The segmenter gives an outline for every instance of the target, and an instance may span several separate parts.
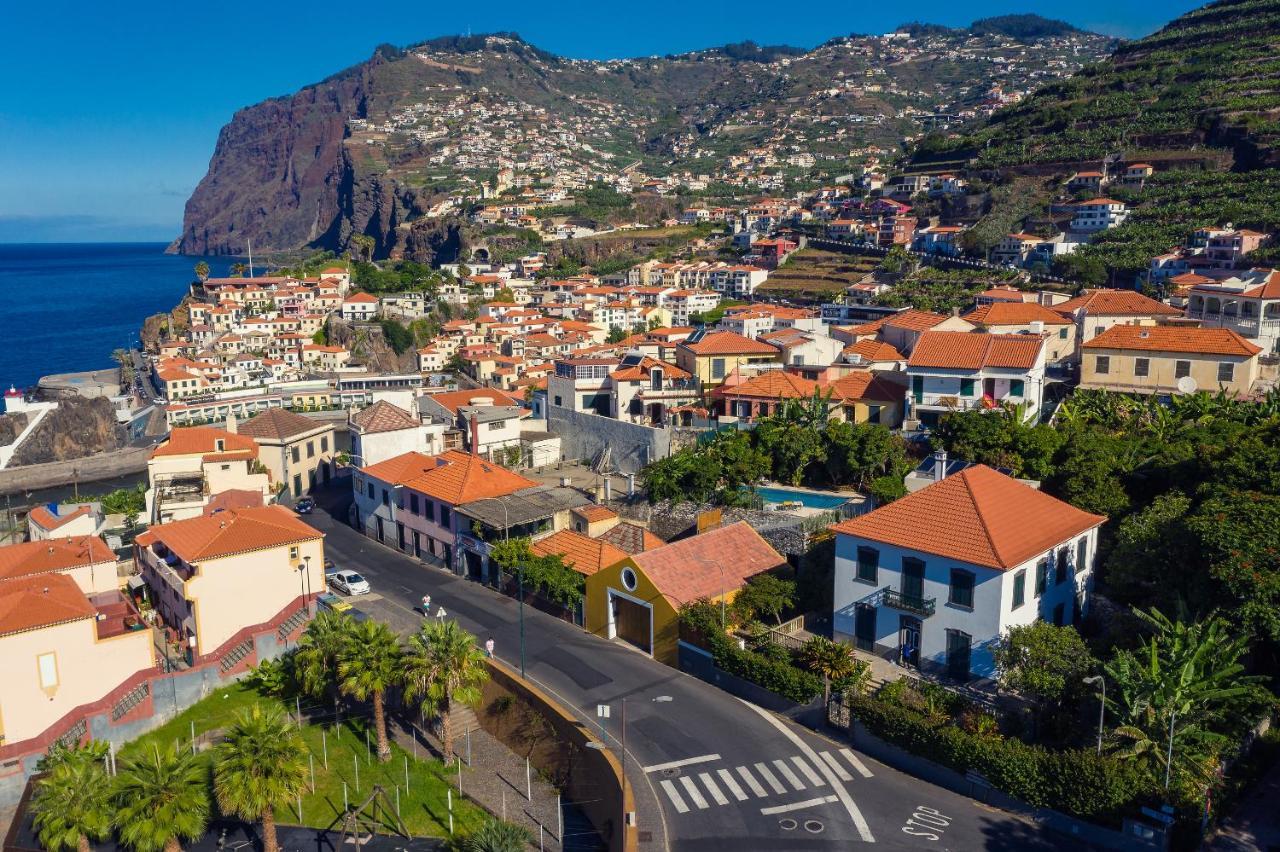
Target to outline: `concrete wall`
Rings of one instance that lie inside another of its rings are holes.
[[[14,493],[37,490],[79,482],[82,488],[87,483],[144,471],[151,448],[147,447],[130,447],[123,449],[72,460],[11,467],[0,470],[0,493]]]
[[[568,409],[551,405],[547,409],[547,430],[561,439],[563,455],[569,459],[593,460],[605,447],[610,448],[612,465],[619,471],[625,473],[637,472],[651,461],[667,457],[671,450],[671,434],[669,430],[628,423],[597,415],[574,412]]]

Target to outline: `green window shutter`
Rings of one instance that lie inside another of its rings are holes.
[[[960,397],[973,397],[975,390],[975,379],[961,379]]]
[[[1011,380],[1010,385],[1010,395],[1022,397],[1024,394],[1025,383],[1024,380]]]
[[[923,397],[924,380],[922,376],[912,376],[912,386],[914,402],[918,404],[922,403]]]

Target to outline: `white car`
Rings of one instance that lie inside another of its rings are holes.
[[[327,575],[328,584],[336,590],[346,595],[358,595],[370,593],[371,589],[369,583],[357,572],[350,570],[339,570]]]

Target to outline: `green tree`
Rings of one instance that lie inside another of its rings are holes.
[[[202,260],[198,262],[194,265],[194,272],[197,279],[202,283],[207,280],[210,274],[210,268],[208,263]]]
[[[771,574],[760,574],[750,579],[733,599],[733,610],[741,621],[749,621],[763,615],[770,615],[777,624],[781,624],[781,613],[793,607],[797,583],[793,581],[781,579]]]
[[[328,341],[327,331],[323,328],[319,328],[312,337],[313,343],[320,345],[327,345]]]
[[[204,832],[209,818],[208,767],[197,754],[176,745],[172,750],[163,750],[157,745],[123,762],[115,782],[116,810],[114,820],[122,841],[137,852],[179,852],[183,840],[196,841]]]
[[[370,620],[354,624],[348,632],[348,638],[339,660],[338,670],[342,692],[362,701],[372,701],[379,761],[390,761],[391,753],[387,735],[385,708],[385,696],[387,690],[403,682],[403,651],[396,635],[386,623]]]
[[[400,321],[390,318],[385,318],[379,321],[379,326],[381,327],[384,339],[394,352],[398,355],[402,354],[413,346],[414,340],[412,333]]]
[[[491,819],[460,842],[457,847],[460,852],[523,852],[533,841],[533,835],[523,827],[507,822]]]
[[[806,666],[823,678],[824,692],[824,705],[829,702],[832,682],[852,677],[858,672],[858,662],[851,647],[843,643],[833,641],[821,636],[814,636],[802,646],[800,655]]]
[[[1002,636],[993,649],[993,655],[1002,686],[1022,693],[1035,701],[1040,712],[1050,705],[1064,700],[1079,689],[1081,680],[1097,664],[1078,632],[1072,626],[1057,626],[1045,621],[1038,620],[1029,624],[1013,626]]]
[[[103,761],[106,751],[106,743],[92,742],[84,746],[64,747],[56,744],[41,764],[45,774],[35,782],[31,805],[34,813],[34,826],[41,845],[50,852],[73,850],[89,852],[91,841],[104,839],[110,833],[112,808],[110,780],[106,773]]]
[[[470,704],[480,700],[482,687],[489,677],[483,652],[476,647],[474,638],[453,621],[435,620],[423,624],[419,632],[410,637],[404,658],[405,694],[407,699],[418,701],[423,712],[439,718],[445,764],[450,765],[453,760],[453,731],[450,716],[455,702]]]
[[[353,621],[347,614],[326,610],[319,613],[308,625],[299,641],[294,660],[299,679],[304,690],[310,695],[318,697],[328,693],[336,708],[340,682],[339,668],[343,655],[351,640]]]
[[[630,335],[628,330],[621,326],[611,326],[606,338],[606,343],[613,344],[619,343]]]
[[[1187,520],[1187,528],[1195,536],[1198,567],[1218,582],[1218,602],[1231,608],[1246,630],[1273,641],[1280,639],[1280,495],[1251,492],[1235,492],[1213,497],[1205,501]]]
[[[279,852],[276,827],[275,809],[292,804],[306,790],[308,766],[306,746],[298,730],[278,709],[256,704],[237,715],[217,753],[214,769],[214,782],[217,802],[222,813],[261,824],[264,852]]]

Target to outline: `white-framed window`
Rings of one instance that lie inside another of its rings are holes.
[[[59,685],[59,678],[56,653],[51,652],[37,655],[37,667],[41,690],[55,690]]]

